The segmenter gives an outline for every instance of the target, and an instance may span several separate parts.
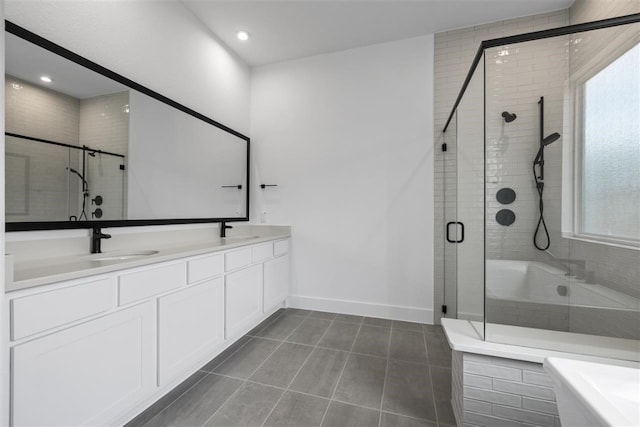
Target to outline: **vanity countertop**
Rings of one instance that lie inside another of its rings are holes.
[[[166,248],[140,247],[130,250],[105,251],[101,254],[88,254],[54,257],[13,263],[13,280],[6,280],[5,287],[5,293],[44,285],[132,268],[194,256],[217,252],[270,241],[285,239],[291,236],[287,226],[277,232],[261,235],[253,234],[249,236],[231,236],[227,238],[219,238],[204,242],[184,243]],[[121,259],[117,256],[133,252],[152,251],[157,252],[150,255],[139,256]],[[112,257],[106,260],[96,260],[104,257]]]

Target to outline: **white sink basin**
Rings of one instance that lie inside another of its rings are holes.
[[[562,427],[613,426],[640,426],[640,364],[636,368],[558,358],[547,358],[544,362],[544,368],[549,374],[553,381]]]
[[[90,256],[90,260],[95,262],[114,261],[124,260],[152,255],[159,253],[159,251],[155,250],[144,250],[142,251],[116,252],[111,253],[97,254]]]

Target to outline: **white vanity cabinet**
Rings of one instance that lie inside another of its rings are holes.
[[[58,426],[107,425],[120,413],[152,392],[155,386],[155,320],[153,303],[148,302],[127,308],[40,338],[14,346],[11,350],[11,376],[12,412],[11,417],[13,426]]]
[[[221,345],[224,340],[224,295],[223,278],[219,277],[196,284],[159,298],[158,305],[158,385],[163,385],[189,369],[194,364]]]
[[[9,293],[11,342],[11,426],[123,425],[194,372],[283,305],[289,290],[288,239],[262,242],[228,250],[221,250],[118,270]]]

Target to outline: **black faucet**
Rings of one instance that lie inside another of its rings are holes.
[[[227,225],[224,221],[220,223],[220,236],[221,238],[225,238],[226,236],[226,231],[227,229],[231,229],[234,227]]]
[[[111,235],[102,233],[100,227],[94,227],[92,231],[91,242],[91,253],[101,253],[101,239],[108,239],[112,237]]]

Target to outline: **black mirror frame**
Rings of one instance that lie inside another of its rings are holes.
[[[5,232],[15,231],[56,230],[67,229],[82,229],[137,226],[183,224],[232,222],[249,221],[250,209],[250,138],[216,121],[127,78],[83,57],[32,32],[9,21],[5,20],[5,31],[30,42],[104,76],[155,99],[246,141],[247,150],[246,155],[246,181],[247,185],[246,198],[246,215],[242,217],[220,218],[194,218],[160,219],[115,220],[95,221],[48,221],[26,222],[5,222]]]

